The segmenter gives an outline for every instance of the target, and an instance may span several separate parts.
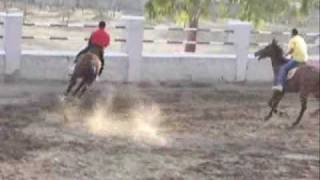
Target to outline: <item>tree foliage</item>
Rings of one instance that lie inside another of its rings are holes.
[[[301,6],[300,10],[303,14],[308,15],[310,11],[310,9],[315,9],[315,8],[319,9],[320,7],[320,0],[302,0],[301,5]]]
[[[198,23],[200,18],[208,17],[209,14],[215,14],[220,17],[227,18],[237,18],[241,20],[253,22],[257,26],[263,22],[269,22],[274,23],[284,19],[301,18],[308,14],[312,8],[319,8],[319,0],[149,0],[145,6],[145,11],[148,18],[154,20],[162,20],[167,19],[172,20],[179,24],[190,27],[198,27]],[[187,39],[189,41],[196,41],[196,32],[189,32]],[[186,45],[186,51],[195,51],[195,45]],[[213,13],[214,9],[218,11],[218,12]]]
[[[199,19],[202,17],[207,17],[209,13],[209,8],[213,0],[151,0],[145,4],[145,10],[147,15],[150,19],[159,20],[166,18],[172,18],[176,22],[192,28],[198,28]],[[187,41],[196,41],[197,33],[196,31],[189,31],[187,37]],[[195,44],[186,44],[185,49],[186,52],[195,52],[196,48]]]
[[[238,6],[240,9],[235,17],[246,21],[250,21],[257,25],[263,21],[268,22],[277,22],[279,19],[287,17],[294,17],[299,18],[309,14],[310,9],[319,7],[319,0],[228,0],[230,1],[225,1],[224,5],[227,7],[225,12],[230,12],[229,10],[231,7]]]
[[[167,18],[173,18],[176,22],[188,25],[190,22],[200,18],[201,17],[206,17],[208,14],[210,5],[212,1],[213,0],[151,0],[146,3],[145,8],[146,14],[149,19],[157,20],[161,20]]]
[[[220,1],[214,0],[150,0],[145,6],[147,16],[151,19],[156,20],[160,20],[166,18],[173,18],[177,23],[188,24],[193,19],[191,18],[198,19],[202,17],[206,17],[210,14],[213,9],[210,5],[215,2],[215,5],[219,6],[220,11],[216,14],[221,17],[227,17],[238,18],[242,20],[249,21],[253,22],[254,24],[258,24],[263,21],[268,22],[276,22],[279,18],[292,17],[303,17],[309,14],[311,9],[319,8],[320,0],[218,0]],[[237,13],[231,13],[236,9],[237,9]]]

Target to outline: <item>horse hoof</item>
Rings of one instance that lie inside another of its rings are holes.
[[[70,121],[69,120],[67,116],[65,115],[64,114],[64,119],[63,123],[66,124]]]
[[[282,117],[289,118],[289,114],[286,112],[279,112],[279,116]]]
[[[58,97],[60,102],[63,103],[66,101],[66,97],[67,96],[63,95]]]
[[[311,117],[315,117],[320,116],[320,109],[318,110],[317,110],[309,114]]]
[[[294,123],[290,125],[289,125],[288,129],[291,130],[295,129],[297,127],[298,123]]]
[[[264,121],[266,121],[270,120],[271,117],[270,116],[266,116],[264,119]]]

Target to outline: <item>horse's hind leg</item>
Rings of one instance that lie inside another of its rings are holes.
[[[301,120],[304,113],[307,108],[307,95],[303,94],[301,96],[300,94],[301,109],[298,117],[294,123],[293,122],[292,127],[294,127],[299,124],[299,123]]]
[[[88,85],[84,85],[80,92],[78,96],[79,98],[83,96],[83,94],[87,91]]]
[[[82,97],[82,96],[87,90],[90,85],[92,85],[92,84],[94,81],[96,77],[95,75],[94,78],[91,80],[87,80],[84,86],[80,92],[79,97],[79,98]]]
[[[76,96],[80,89],[84,86],[85,82],[84,79],[83,79],[76,89],[73,94],[73,96]]]
[[[309,115],[312,117],[314,117],[318,115],[319,114],[320,116],[320,87],[319,89],[315,89],[317,90],[313,93],[315,98],[316,98],[316,99],[318,103],[318,109],[317,109]]]
[[[76,84],[76,80],[73,78],[71,78],[69,85],[65,93],[65,96],[67,96],[70,92],[75,84]]]

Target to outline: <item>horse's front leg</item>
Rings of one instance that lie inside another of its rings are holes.
[[[64,94],[65,94],[66,97],[70,92],[75,84],[76,84],[76,80],[73,78],[72,77],[69,83],[69,85],[67,89]]]
[[[301,120],[303,115],[307,108],[307,95],[301,95],[300,97],[301,107],[299,115],[295,122],[292,124],[292,127],[294,127],[299,124],[299,123]]]
[[[272,116],[274,111],[274,109],[272,106],[271,109],[269,112],[267,116],[265,116],[264,121],[268,121]]]
[[[271,109],[274,105],[273,104],[275,98],[277,98],[278,94],[277,93],[273,93],[272,98],[270,98],[270,100],[268,101],[268,105]],[[277,107],[276,107],[273,112],[276,114],[280,115],[281,116],[285,115],[288,116],[288,114],[286,112],[278,110]],[[284,92],[282,92],[283,94],[284,94]],[[281,95],[283,96],[285,95],[283,95]]]
[[[270,119],[272,117],[273,113],[277,113],[278,112],[277,108],[279,103],[283,97],[284,96],[284,92],[282,92],[274,91],[272,97],[269,101],[269,103],[268,103],[271,109],[267,116],[263,119],[266,121]]]

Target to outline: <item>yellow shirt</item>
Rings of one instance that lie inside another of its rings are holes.
[[[300,62],[307,62],[308,58],[307,49],[307,45],[303,38],[301,36],[297,35],[290,39],[288,47],[290,48],[288,49],[293,49],[292,56],[293,60]]]

